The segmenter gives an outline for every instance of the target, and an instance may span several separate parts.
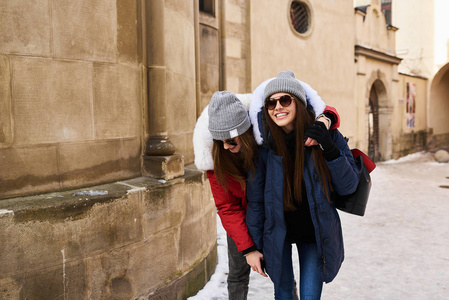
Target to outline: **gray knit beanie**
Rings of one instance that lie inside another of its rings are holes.
[[[248,113],[243,104],[236,96],[234,93],[226,91],[218,91],[213,94],[208,108],[209,124],[208,128],[214,140],[223,140],[233,138],[243,134],[249,129],[251,125]]]
[[[288,69],[287,71],[283,71],[279,73],[277,77],[269,82],[266,86],[264,90],[264,101],[272,95],[276,93],[283,92],[288,93],[296,97],[303,102],[307,108],[307,103],[306,98],[305,91],[301,84],[295,77],[294,73]]]

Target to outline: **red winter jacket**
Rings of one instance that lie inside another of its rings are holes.
[[[218,210],[218,214],[221,220],[223,226],[228,235],[232,238],[236,245],[240,253],[255,245],[249,234],[245,220],[247,203],[245,193],[240,184],[235,180],[231,178],[228,178],[228,190],[226,191],[224,187],[218,183],[213,170],[209,170],[207,173],[215,203]]]
[[[337,111],[334,107],[327,105],[326,106],[324,112],[326,114],[331,114],[333,118],[332,122],[333,121],[332,125],[330,129],[338,129],[340,126],[340,119],[339,115]]]

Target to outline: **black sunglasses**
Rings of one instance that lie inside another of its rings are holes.
[[[278,100],[282,107],[286,107],[290,105],[292,103],[293,99],[293,97],[289,95],[284,95],[278,98],[279,99],[270,98],[265,101],[265,108],[269,110],[274,110],[277,105]]]
[[[229,139],[225,140],[224,143],[225,143],[231,146],[236,146],[238,145],[237,141],[236,141],[233,139]],[[224,142],[222,140],[214,140],[218,142],[223,143]]]

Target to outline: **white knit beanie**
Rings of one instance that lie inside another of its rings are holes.
[[[233,138],[243,134],[249,129],[251,125],[248,113],[241,101],[236,96],[234,93],[226,91],[219,91],[214,93],[209,104],[208,110],[209,120],[209,124],[208,128],[214,140],[223,140]]]

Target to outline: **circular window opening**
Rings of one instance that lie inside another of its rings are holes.
[[[291,23],[293,27],[298,33],[303,34],[307,33],[309,31],[311,22],[310,21],[310,11],[308,7],[304,2],[298,1],[292,1],[290,9],[290,13]]]

